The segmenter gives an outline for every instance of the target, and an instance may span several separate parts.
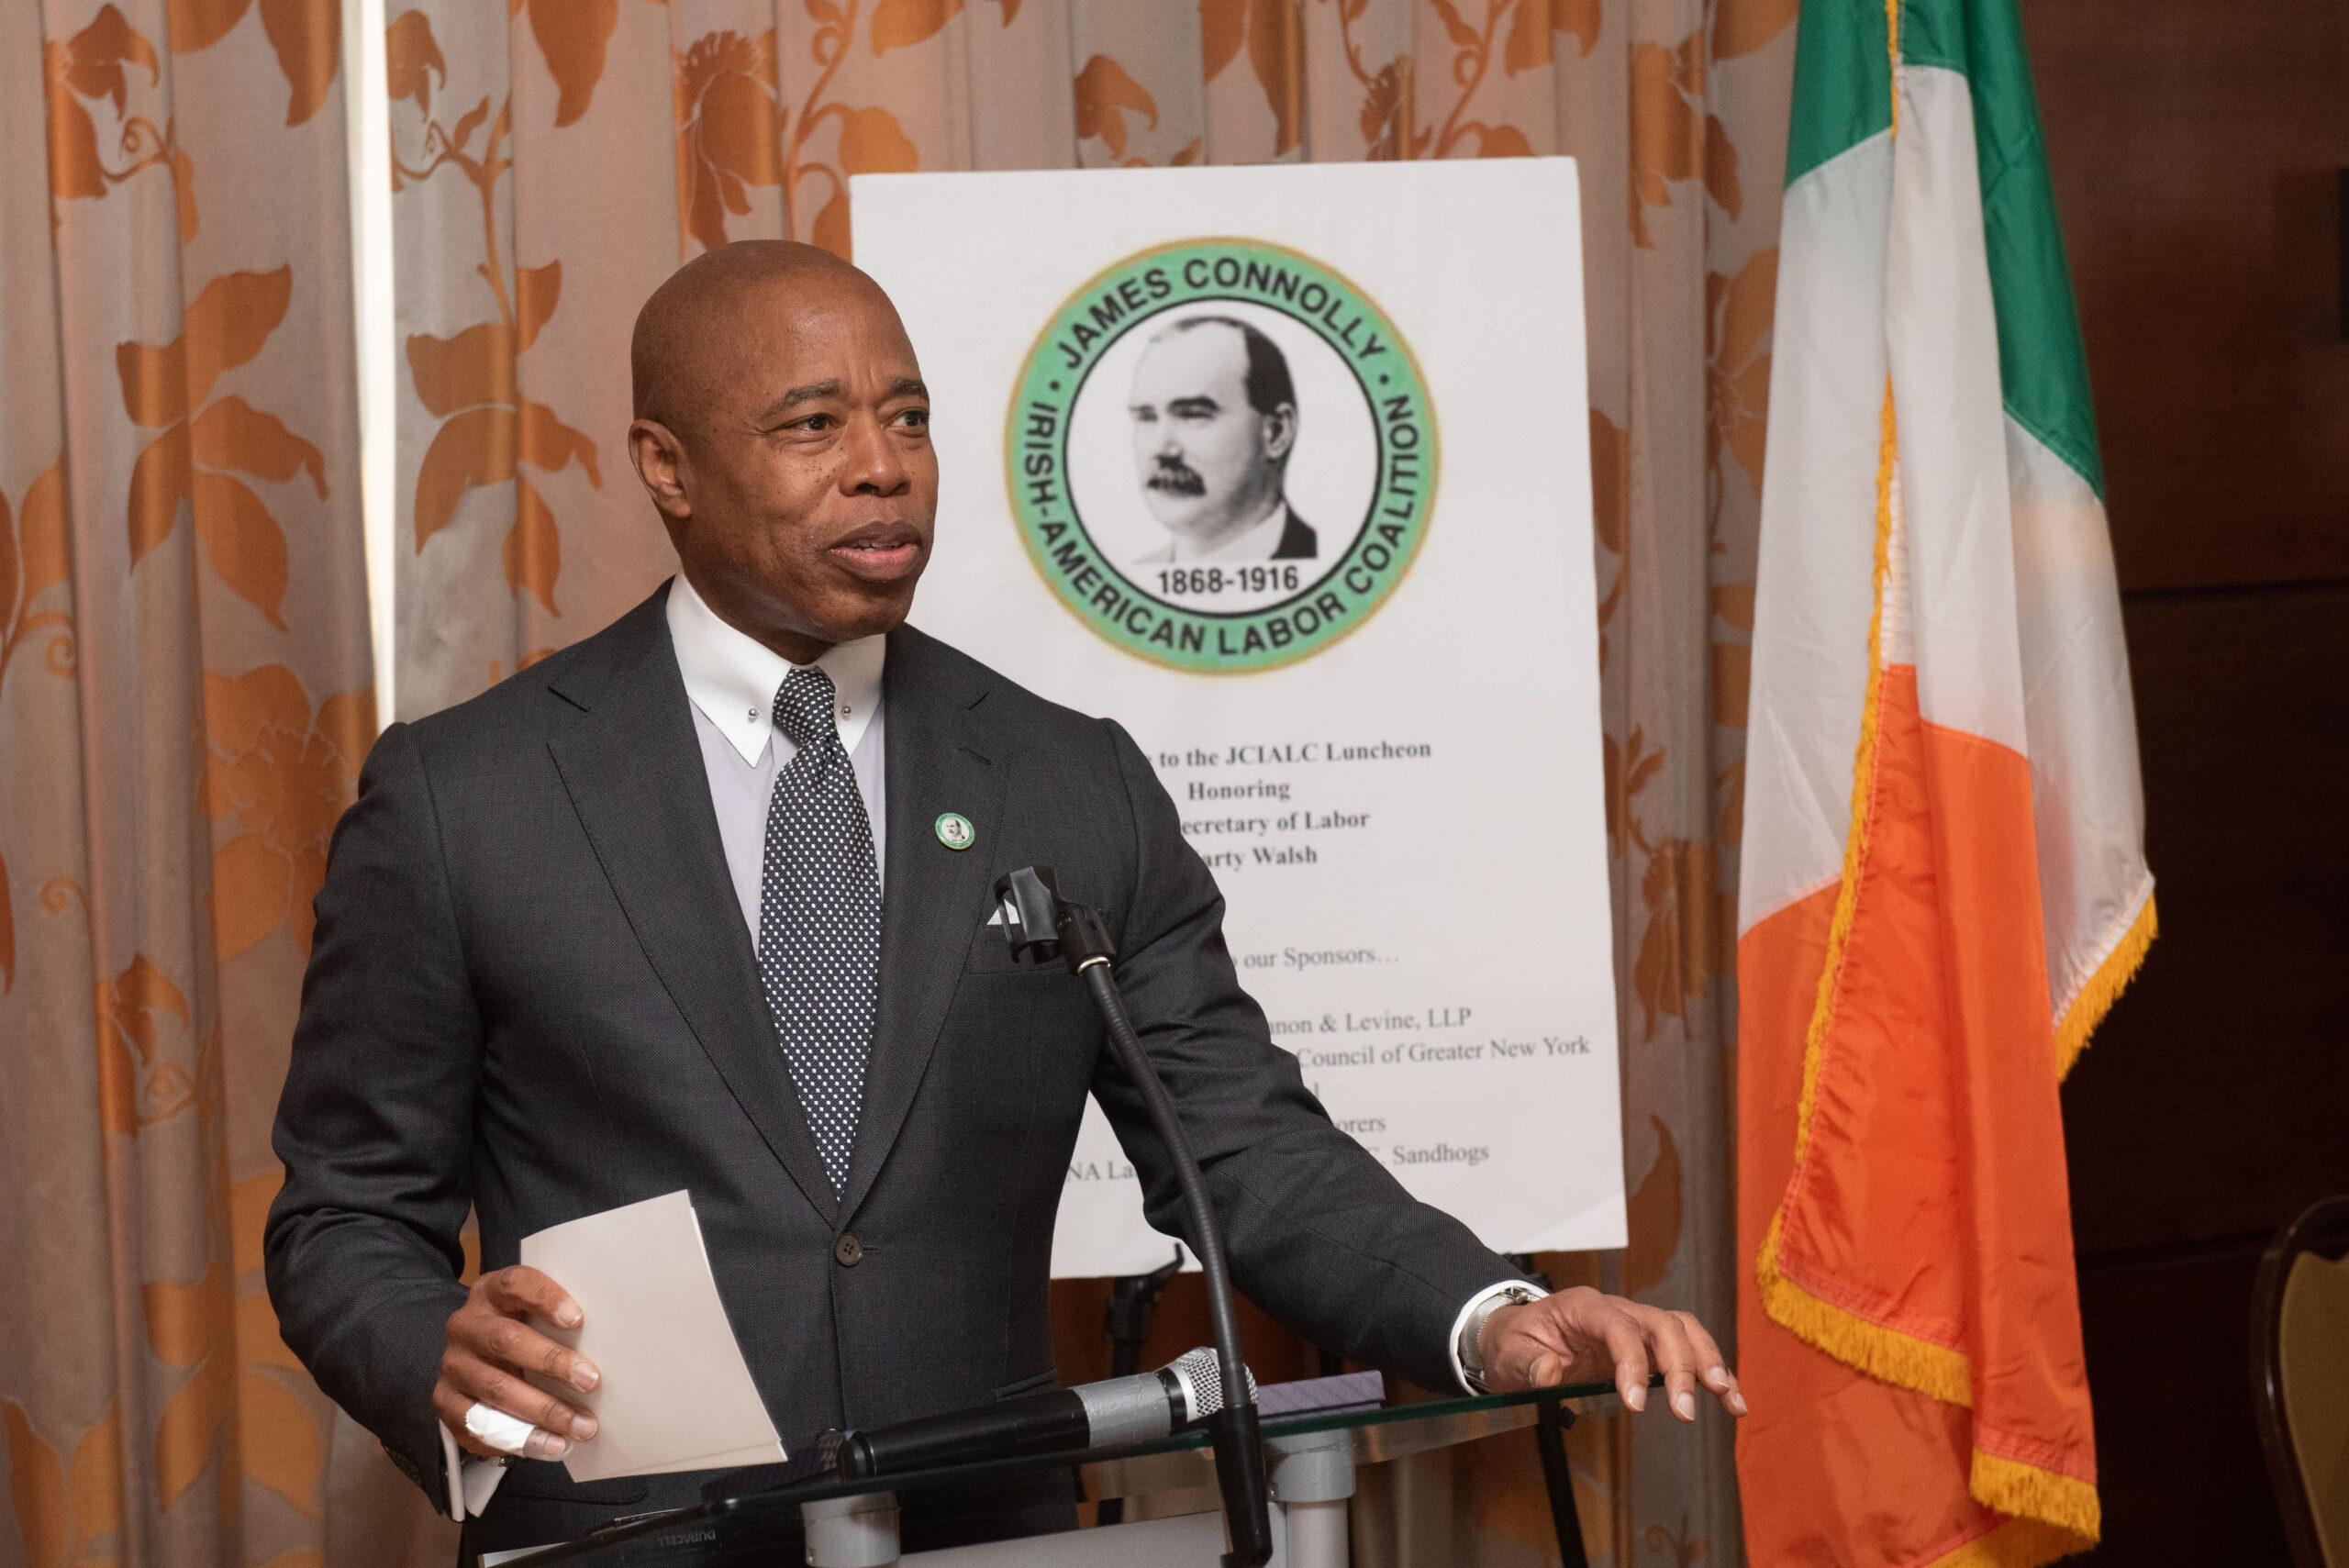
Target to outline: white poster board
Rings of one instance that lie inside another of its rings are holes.
[[[1505,1251],[1620,1247],[1625,1232],[1592,548],[1578,198],[1569,159],[855,178],[855,257],[897,302],[930,385],[942,482],[937,543],[911,620],[1051,699],[1121,722],[1151,759],[1228,897],[1227,933],[1242,978],[1326,1107],[1408,1187]],[[1141,1218],[1138,1183],[1097,1106],[1081,1133],[1055,1234],[1055,1276],[1142,1273],[1170,1254]]]

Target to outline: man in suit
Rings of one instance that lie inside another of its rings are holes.
[[[1086,1094],[1099,1096],[1141,1173],[1153,1224],[1180,1229],[1175,1181],[1076,981],[1056,969],[1015,968],[989,918],[995,875],[1031,862],[1054,865],[1065,894],[1106,911],[1130,1007],[1197,1145],[1241,1289],[1315,1342],[1434,1387],[1520,1386],[1609,1366],[1635,1406],[1653,1363],[1685,1420],[1698,1383],[1742,1409],[1716,1345],[1693,1318],[1575,1290],[1540,1299],[1455,1220],[1414,1201],[1326,1116],[1238,983],[1219,930],[1220,898],[1149,766],[1119,726],[1057,708],[903,623],[931,541],[938,477],[918,361],[888,300],[862,272],[805,246],[746,242],[696,259],[657,292],[637,324],[632,459],[681,555],[682,573],[611,627],[468,703],[383,735],[334,842],[274,1142],[288,1174],[267,1227],[266,1272],[284,1338],[331,1395],[445,1507],[444,1435],[477,1456],[496,1453],[470,1418],[503,1411],[530,1434],[466,1541],[473,1551],[565,1539],[614,1516],[693,1502],[696,1474],[573,1485],[553,1459],[595,1433],[586,1411],[523,1380],[525,1371],[589,1390],[601,1373],[529,1325],[581,1320],[561,1284],[515,1262],[526,1233],[680,1188],[690,1190],[717,1282],[752,1376],[787,1443],[1051,1386],[1047,1277],[1053,1218]],[[965,1534],[1033,1528],[1068,1508],[1030,1492]],[[479,1215],[481,1279],[458,1283],[467,1209]]]
[[[1258,328],[1228,315],[1199,315],[1178,319],[1153,335],[1137,364],[1128,408],[1145,503],[1170,537],[1166,546],[1138,558],[1141,564],[1240,563],[1318,558],[1318,535],[1290,506],[1284,485],[1299,426],[1294,383],[1283,351]]]

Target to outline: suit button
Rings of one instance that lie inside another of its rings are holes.
[[[863,1254],[863,1244],[853,1232],[843,1232],[837,1241],[834,1251],[836,1261],[844,1267],[854,1267],[860,1262]]]

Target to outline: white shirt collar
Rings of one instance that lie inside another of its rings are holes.
[[[750,764],[756,765],[774,733],[770,705],[794,664],[717,616],[680,571],[672,581],[665,614],[686,693],[696,707]],[[814,662],[833,682],[837,695],[836,720],[843,748],[853,752],[878,707],[885,653],[885,635],[876,635],[833,646]]]
[[[1286,529],[1289,518],[1289,508],[1284,496],[1265,517],[1216,549],[1205,554],[1186,558],[1174,553],[1170,559],[1186,562],[1249,562],[1272,560]]]

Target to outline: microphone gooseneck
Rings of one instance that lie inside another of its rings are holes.
[[[1170,1095],[1147,1054],[1122,1002],[1110,962],[1116,952],[1099,910],[1061,899],[1051,867],[1029,865],[1006,873],[994,885],[1005,934],[1015,956],[1041,962],[1057,956],[1086,984],[1129,1079],[1139,1094],[1174,1167],[1205,1281],[1220,1381],[1230,1399],[1207,1418],[1232,1551],[1223,1555],[1225,1568],[1262,1568],[1274,1550],[1263,1451],[1252,1385],[1241,1358],[1231,1281],[1219,1225],[1200,1168]]]
[[[1252,1380],[1241,1355],[1233,1292],[1219,1219],[1171,1095],[1148,1060],[1113,980],[1108,957],[1088,954],[1078,972],[1094,998],[1129,1076],[1140,1092],[1158,1132],[1168,1147],[1194,1234],[1190,1240],[1201,1263],[1221,1387],[1231,1392],[1208,1417],[1219,1481],[1230,1494],[1244,1495],[1249,1488],[1242,1476],[1261,1477],[1263,1471],[1261,1431],[1254,1418]],[[1249,1561],[1241,1520],[1231,1521],[1235,1563]],[[1269,1518],[1264,1523],[1265,1553],[1270,1554]]]

